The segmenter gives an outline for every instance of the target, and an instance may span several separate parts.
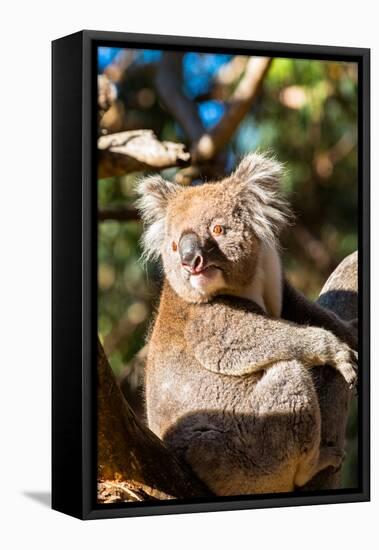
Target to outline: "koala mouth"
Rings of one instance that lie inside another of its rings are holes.
[[[215,270],[217,270],[221,271],[222,270],[218,267],[214,265],[208,265],[201,268],[202,269],[191,268],[186,266],[184,268],[191,277],[194,277],[205,276],[213,274]]]

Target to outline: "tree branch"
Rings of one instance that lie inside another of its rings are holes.
[[[205,131],[197,110],[196,103],[191,100],[184,94],[183,88],[182,62],[184,53],[178,52],[164,52],[158,66],[155,81],[157,91],[162,101],[165,106],[178,122],[181,126],[191,143],[195,142],[201,138]]]
[[[246,64],[244,75],[227,103],[227,112],[217,125],[207,133],[199,116],[195,103],[185,96],[183,91],[182,74],[182,53],[167,52],[163,56],[158,69],[156,79],[157,90],[162,100],[168,109],[181,126],[192,144],[191,152],[194,162],[204,162],[214,158],[219,151],[227,144],[256,99],[265,76],[270,66],[272,59],[263,57],[251,57]]]
[[[123,397],[103,350],[99,342],[98,350],[98,501],[105,503],[121,501],[137,500],[186,498],[211,495],[211,493],[187,466],[183,464],[169,452],[160,439],[139,421]]]
[[[121,176],[135,171],[156,170],[177,166],[182,166],[188,164],[190,160],[190,154],[186,152],[183,144],[165,141],[160,142],[151,130],[137,130],[133,131],[127,131],[99,137],[98,142],[99,159],[98,166],[98,179],[115,176]]]
[[[250,109],[256,99],[265,76],[273,59],[264,57],[252,57],[247,64],[245,73],[237,87],[228,102],[226,113],[216,126],[204,135],[192,146],[191,153],[195,161],[209,160],[226,145],[247,113]]]

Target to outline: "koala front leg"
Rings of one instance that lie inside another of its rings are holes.
[[[337,316],[334,312],[328,310],[317,303],[310,301],[284,279],[283,284],[283,299],[281,317],[289,321],[302,325],[309,325],[323,328],[332,332],[339,338],[345,342],[356,351],[358,346],[357,339],[357,320],[349,321],[345,321]]]
[[[187,322],[185,337],[197,360],[207,369],[220,374],[235,376],[241,376],[257,372],[277,362],[296,359],[308,367],[327,364],[332,366],[342,374],[351,389],[355,384],[357,376],[357,354],[331,332],[321,328],[300,326],[281,319],[271,319],[260,313],[239,307],[233,307],[227,299],[207,304],[199,305],[192,310],[192,314]]]

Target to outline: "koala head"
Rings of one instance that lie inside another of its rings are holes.
[[[162,258],[165,275],[176,293],[188,302],[206,302],[216,295],[226,293],[236,294],[254,278],[262,245],[275,247],[279,232],[287,222],[289,215],[288,207],[279,190],[282,169],[280,164],[267,156],[255,153],[245,157],[232,175],[220,181],[187,187],[164,180],[161,176],[154,176],[143,179],[138,186],[139,199],[137,205],[141,212],[145,227],[143,239],[146,258]]]

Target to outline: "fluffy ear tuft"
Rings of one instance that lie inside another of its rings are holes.
[[[267,154],[257,153],[251,153],[242,159],[232,176],[237,188],[238,195],[242,203],[243,209],[247,210],[254,231],[261,240],[276,247],[278,237],[281,231],[291,220],[292,214],[288,204],[280,190],[280,185],[284,170],[283,165]]]
[[[158,259],[160,255],[165,233],[165,219],[168,202],[173,195],[180,191],[181,187],[177,184],[171,182],[164,179],[159,175],[155,175],[142,179],[137,186],[137,192],[140,197],[136,202],[136,206],[140,212],[145,228],[142,240],[145,259]]]
[[[233,175],[243,183],[251,183],[270,190],[278,190],[280,186],[280,182],[284,172],[283,165],[270,155],[257,152],[253,152],[245,156],[240,162]]]

